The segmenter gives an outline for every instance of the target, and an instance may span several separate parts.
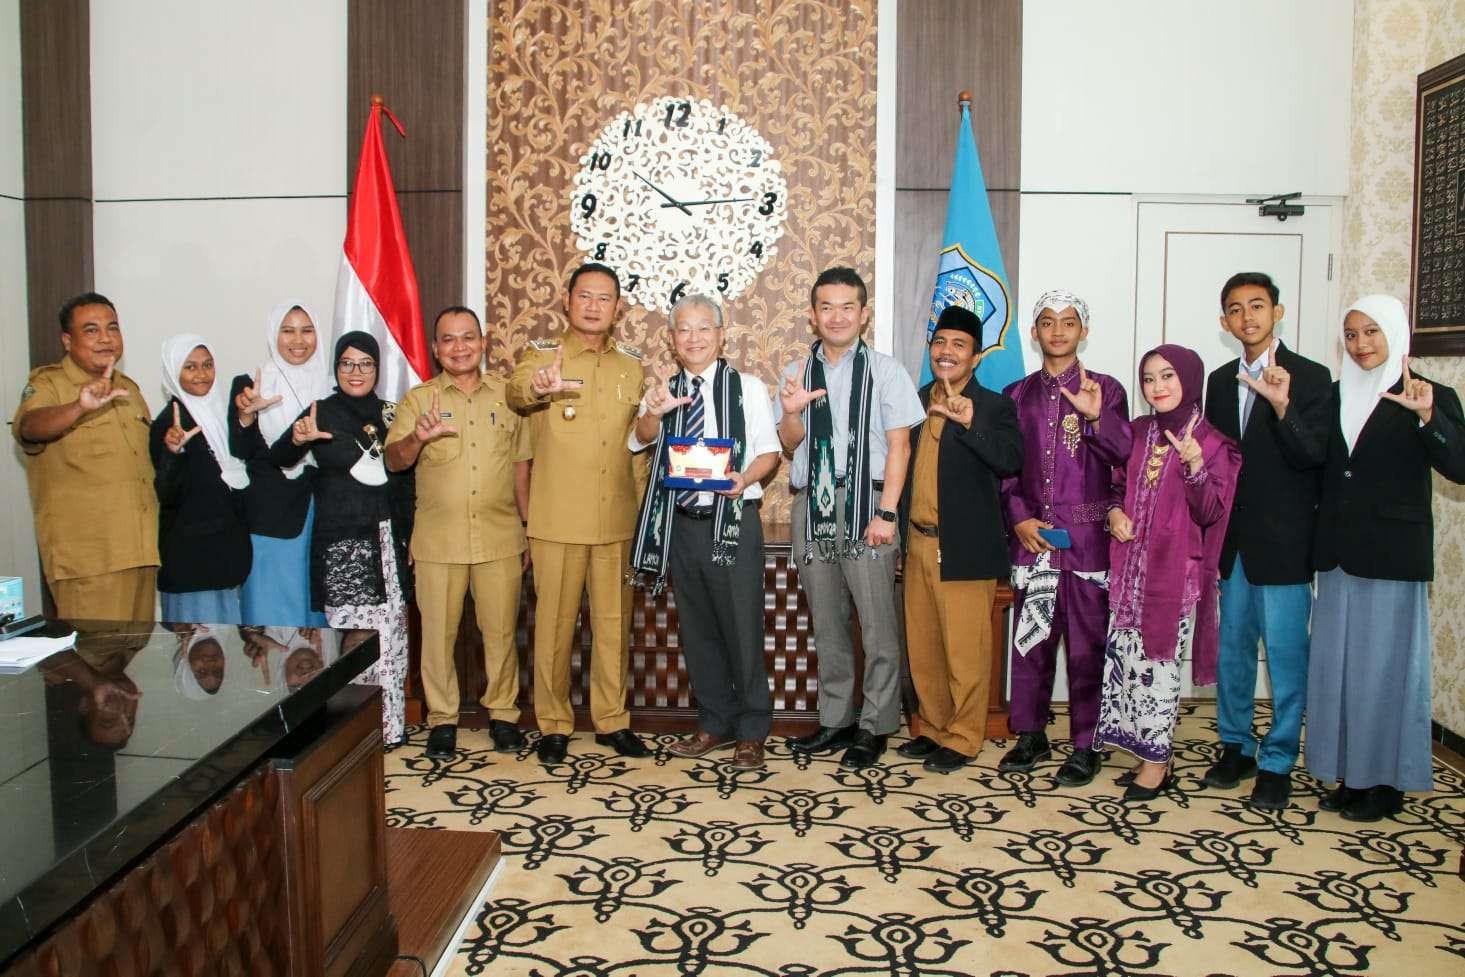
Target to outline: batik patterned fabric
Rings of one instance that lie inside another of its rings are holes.
[[[381,577],[386,591],[385,601],[377,604],[326,605],[325,611],[330,627],[338,629],[369,629],[378,631],[380,647],[379,660],[354,680],[357,684],[381,686],[383,699],[382,729],[385,743],[390,746],[400,744],[405,738],[405,681],[408,664],[408,637],[406,604],[397,572],[396,553],[390,520],[383,520],[378,527]]]
[[[1170,759],[1181,694],[1181,658],[1179,651],[1189,642],[1194,622],[1188,617],[1180,622],[1176,656],[1170,660],[1159,660],[1146,657],[1141,631],[1137,628],[1116,628],[1111,630],[1106,651],[1099,721],[1094,741],[1095,747],[1106,745],[1117,747],[1148,761],[1162,763]]]

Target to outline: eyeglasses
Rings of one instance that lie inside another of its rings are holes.
[[[686,338],[692,336],[696,336],[700,338],[712,335],[717,331],[718,327],[706,324],[694,327],[679,325],[673,328],[673,332],[677,337]]]
[[[370,359],[353,360],[347,359],[337,360],[336,367],[339,372],[346,374],[356,373],[367,374],[376,371],[376,362]]]

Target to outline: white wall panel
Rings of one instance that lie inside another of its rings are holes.
[[[221,375],[226,379],[254,368],[264,356],[264,324],[273,306],[286,297],[297,297],[312,305],[322,328],[329,330],[346,217],[345,199],[261,200],[97,204],[95,211],[96,283],[117,304],[127,346],[123,367],[139,384],[154,415],[162,402],[159,355],[163,339],[181,332],[195,332],[213,341]]]
[[[1344,195],[1348,192],[1349,122],[1352,69],[1352,4],[1338,0],[1115,0],[1086,4],[1063,0],[1026,0],[1023,10],[1022,189],[1033,190],[1253,195],[1299,190],[1311,195]]]
[[[343,139],[347,78],[346,0],[252,0],[248,3],[200,3],[195,0],[129,0],[91,4],[94,196],[103,199],[329,194],[346,190],[346,147]]]
[[[41,609],[40,575],[30,505],[21,452],[9,434],[9,422],[20,400],[29,370],[29,351],[23,202],[0,198],[0,410],[6,423],[4,440],[0,447],[0,498],[7,500],[0,514],[0,576],[21,576],[25,581],[25,606],[36,613]]]
[[[0,195],[18,197],[22,195],[23,183],[23,163],[19,18],[19,0],[0,0]]]

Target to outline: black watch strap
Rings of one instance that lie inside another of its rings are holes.
[[[896,512],[878,508],[873,511],[876,517],[888,522],[896,522],[898,517]]]

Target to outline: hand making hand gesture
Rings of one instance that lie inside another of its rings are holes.
[[[1187,466],[1190,474],[1195,475],[1203,465],[1202,446],[1193,438],[1193,431],[1200,418],[1199,414],[1195,414],[1191,419],[1184,431],[1182,438],[1177,439],[1173,433],[1169,431],[1165,432],[1167,438],[1175,449],[1182,463]]]
[[[97,410],[114,400],[129,397],[127,388],[112,386],[112,378],[116,361],[109,363],[101,378],[90,381],[79,389],[78,402],[83,411],[88,412]]]
[[[328,432],[320,430],[317,425],[317,403],[313,401],[307,414],[296,421],[292,428],[292,441],[295,445],[300,446],[317,441],[333,439],[333,435]]]
[[[955,392],[948,378],[942,377],[941,384],[945,395],[942,401],[932,401],[927,412],[931,414],[938,414],[969,429],[973,419],[974,409],[972,400]]]
[[[681,406],[689,404],[694,400],[691,396],[671,397],[670,384],[676,372],[675,368],[658,365],[655,369],[656,380],[647,392],[646,397],[647,412],[652,416],[659,418]]]
[[[191,430],[185,430],[181,425],[179,404],[175,401],[172,408],[173,422],[164,435],[164,443],[168,450],[175,454],[181,454],[189,440],[201,432],[201,427],[196,426]]]
[[[1244,369],[1239,371],[1237,379],[1270,404],[1279,417],[1284,415],[1290,399],[1290,373],[1284,368],[1277,364],[1276,355],[1280,340],[1274,338],[1268,356],[1269,364],[1263,371],[1260,380],[1254,380]]]
[[[444,423],[440,412],[440,396],[438,391],[434,389],[431,408],[418,416],[414,427],[413,436],[422,445],[447,435],[455,435],[459,432],[456,427]]]
[[[259,412],[283,402],[283,395],[277,395],[272,398],[263,398],[258,394],[261,378],[260,372],[257,368],[251,384],[243,388],[234,401],[241,426],[247,427],[251,425]]]
[[[1433,404],[1433,387],[1429,381],[1412,377],[1409,365],[1410,357],[1403,358],[1402,391],[1398,394],[1386,391],[1379,394],[1380,398],[1390,400],[1416,413],[1423,424],[1428,424],[1432,418]]]
[[[583,380],[566,379],[561,376],[563,345],[556,349],[554,358],[549,366],[537,369],[531,377],[531,390],[536,397],[543,397],[573,389],[577,389],[583,386]]]
[[[1107,515],[1108,531],[1115,540],[1121,543],[1126,543],[1134,540],[1133,523],[1129,516],[1120,508],[1111,508]]]
[[[1077,393],[1072,393],[1065,387],[1059,386],[1060,392],[1081,416],[1091,423],[1099,419],[1103,405],[1103,392],[1097,381],[1088,378],[1082,363],[1079,363],[1079,389]]]
[[[786,376],[779,392],[780,404],[785,416],[799,414],[808,405],[827,393],[823,387],[816,390],[806,390],[802,387],[801,378],[807,370],[808,364],[807,358],[793,376]]]

